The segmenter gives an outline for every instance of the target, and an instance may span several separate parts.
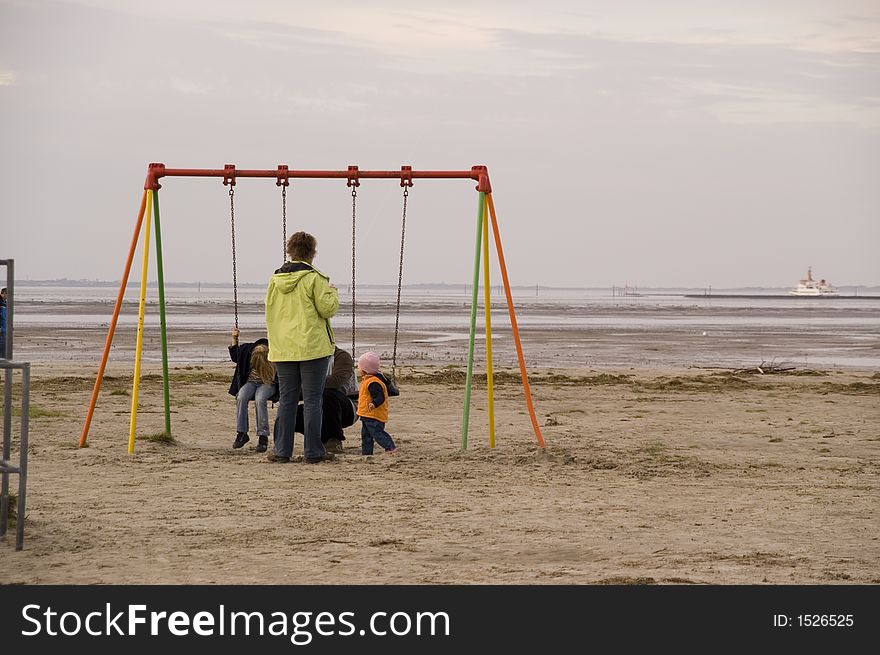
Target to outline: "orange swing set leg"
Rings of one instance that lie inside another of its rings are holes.
[[[499,264],[504,286],[512,329],[512,333],[514,338],[525,396],[531,421],[539,446],[545,449],[545,443],[535,414],[527,372],[515,314],[514,306],[500,236],[492,194],[486,193],[489,211]]]
[[[92,394],[86,418],[79,443],[80,448],[85,447],[87,440],[91,422],[99,393],[110,351],[129,276],[140,234],[146,209],[147,192],[145,188],[142,198],[130,249],[121,281],[116,303],[106,339],[102,358]]]

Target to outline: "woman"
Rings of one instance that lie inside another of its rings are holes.
[[[278,401],[278,384],[274,365],[268,359],[268,339],[261,338],[252,343],[239,344],[240,331],[235,328],[232,332],[232,341],[228,348],[230,359],[236,363],[236,367],[229,390],[230,394],[236,397],[237,408],[236,419],[237,435],[232,447],[236,449],[242,448],[249,440],[248,431],[248,404],[252,399],[255,404],[258,444],[254,451],[263,452],[267,451],[269,430],[268,413],[268,401]]]
[[[338,292],[327,276],[313,267],[312,263],[316,253],[316,238],[304,232],[296,232],[287,241],[287,252],[291,260],[275,272],[268,285],[265,301],[266,322],[270,343],[269,360],[275,364],[279,382],[278,431],[273,450],[267,458],[273,462],[289,462],[293,454],[294,436],[300,393],[303,399],[304,427],[304,459],[309,464],[335,459],[326,450],[321,440],[322,416],[322,395],[330,357],[334,353],[335,343],[329,319],[338,311]]]

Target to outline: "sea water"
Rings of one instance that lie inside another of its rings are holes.
[[[784,289],[720,291],[708,294],[692,289],[651,289],[623,295],[619,289],[516,287],[512,293],[516,321],[524,335],[524,348],[537,364],[578,366],[675,365],[740,365],[789,359],[801,366],[880,368],[880,296],[817,298],[786,297]],[[402,359],[463,361],[470,332],[472,289],[464,287],[405,287],[401,290],[400,339],[407,347]],[[51,328],[67,338],[84,328],[107,329],[119,290],[109,286],[38,286],[21,283],[15,287],[16,358],[42,359],[39,346],[29,347],[27,336],[30,328]],[[232,286],[166,285],[165,294],[168,332],[188,330],[224,331],[232,327],[235,311]],[[355,315],[358,329],[369,335],[360,348],[389,349],[396,320],[397,287],[358,287],[356,293]],[[508,304],[503,288],[491,287],[493,349],[504,364],[516,364]],[[264,332],[262,286],[243,286],[237,292],[239,328],[244,332]],[[340,287],[340,312],[331,320],[339,342],[344,345],[351,328],[351,288]],[[138,322],[138,288],[127,288],[117,328],[132,331]],[[174,361],[223,361],[223,348],[188,348],[179,342]],[[158,294],[154,285],[147,290],[145,335],[159,332]],[[478,289],[477,339],[484,339],[484,289]],[[155,358],[155,353],[147,353],[147,362]]]

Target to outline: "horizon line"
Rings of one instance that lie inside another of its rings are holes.
[[[582,290],[613,289],[628,290],[634,293],[639,289],[682,290],[718,291],[736,289],[792,289],[791,285],[773,285],[719,286],[709,285],[693,286],[671,285],[651,285],[611,284],[587,286],[574,286],[536,283],[511,285],[511,289]],[[114,280],[54,278],[56,279],[34,279],[14,280],[14,284],[22,286],[119,286],[120,280]],[[171,282],[165,281],[165,287],[193,287],[197,286],[216,287],[232,287],[232,282],[197,281]],[[429,283],[404,283],[402,287],[459,288],[468,289],[472,287],[471,283],[427,282]],[[397,289],[397,284],[361,283],[356,286],[363,288],[380,288]],[[837,289],[848,288],[880,288],[880,284],[869,284],[862,283],[837,285]],[[238,282],[238,287],[265,288],[266,284],[262,282]],[[126,283],[126,288],[139,286],[139,282],[133,280]],[[147,287],[158,287],[158,280],[147,281]],[[490,284],[490,288],[502,288],[503,284]],[[350,284],[342,284],[337,287],[350,288]],[[485,287],[481,283],[478,288]]]

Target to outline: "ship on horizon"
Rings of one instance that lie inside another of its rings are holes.
[[[797,287],[789,291],[789,295],[810,297],[829,296],[838,296],[838,289],[832,286],[824,278],[817,281],[812,278],[812,268],[808,266],[808,273],[806,278],[800,280]]]

